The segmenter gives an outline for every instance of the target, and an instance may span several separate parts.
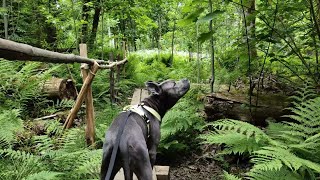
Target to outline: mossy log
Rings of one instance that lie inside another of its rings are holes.
[[[75,99],[77,96],[77,91],[75,86],[72,80],[71,79],[53,78],[44,83],[43,85],[42,92],[51,98],[62,99]]]
[[[205,103],[204,112],[205,110],[207,120],[210,121],[226,118],[236,119],[253,123],[253,124],[261,126],[266,126],[266,118],[272,118],[278,120],[283,120],[285,119],[281,116],[287,113],[285,109],[290,104],[286,96],[275,94],[260,95],[257,104],[255,96],[252,99],[251,108],[247,97],[242,94],[220,93],[212,93],[214,94],[207,95],[205,99]]]

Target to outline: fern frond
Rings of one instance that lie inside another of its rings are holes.
[[[206,126],[211,126],[215,128],[218,131],[220,131],[239,132],[237,133],[242,134],[246,135],[247,138],[253,137],[257,143],[262,140],[264,141],[268,141],[271,140],[262,130],[253,125],[246,122],[235,120],[229,119],[225,119],[223,120],[219,120],[215,122],[211,123],[210,123]]]
[[[241,180],[241,178],[239,178],[234,175],[227,173],[229,172],[223,171],[224,179],[227,180]]]
[[[102,155],[102,149],[97,150],[89,151],[85,156],[86,161],[82,162],[75,170],[79,177],[83,177],[90,178],[99,179],[100,174],[100,169],[102,158],[101,153]]]
[[[25,178],[22,179],[25,180],[51,180],[60,179],[56,176],[62,175],[62,173],[58,172],[44,171],[40,171],[42,172],[35,173],[30,175]]]
[[[242,154],[246,152],[250,154],[254,151],[258,150],[261,146],[265,145],[266,142],[261,140],[258,142],[253,138],[255,137],[249,137],[246,135],[237,132],[231,131],[222,131],[224,132],[216,133],[211,133],[203,135],[199,135],[201,136],[199,137],[205,141],[202,143],[216,144],[220,144],[218,145],[224,144],[226,145],[226,149],[224,149],[222,153],[225,154]]]
[[[285,168],[281,168],[280,170],[265,171],[257,170],[250,170],[247,174],[247,175],[246,179],[255,180],[293,180],[299,180],[304,179],[302,176],[295,172],[293,172]]]
[[[270,171],[275,170],[279,170],[282,166],[286,166],[287,167],[293,171],[296,171],[303,166],[307,167],[316,171],[316,172],[320,172],[320,165],[318,164],[305,159],[303,159],[290,152],[288,149],[286,149],[279,147],[263,147],[263,148],[257,151],[255,151],[252,160],[256,165],[251,168],[255,171],[256,170],[261,170],[265,171],[268,170]]]
[[[46,155],[48,152],[53,150],[54,148],[54,144],[51,138],[46,135],[42,135],[44,136],[35,136],[34,138],[36,151],[41,155]]]
[[[3,148],[3,149],[6,148],[10,147],[16,140],[16,132],[23,131],[23,121],[19,118],[20,112],[20,110],[16,109],[12,109],[14,110],[7,110],[0,112],[0,149]]]

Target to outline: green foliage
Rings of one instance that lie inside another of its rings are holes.
[[[225,144],[226,148],[222,153],[229,154],[236,154],[251,153],[259,149],[270,141],[269,137],[260,129],[248,123],[240,121],[234,120],[220,120],[213,123],[210,123],[206,126],[211,126],[215,129],[208,134],[205,134],[200,136],[204,141],[204,143],[215,144]]]
[[[54,66],[47,64],[36,62],[29,62],[25,63],[8,61],[4,60],[0,60],[0,76],[2,77],[0,80],[1,85],[0,88],[0,102],[3,102],[3,104],[0,108],[8,109],[17,108],[21,109],[21,117],[34,117],[40,114],[42,109],[46,107],[48,102],[43,96],[41,90],[43,83],[51,77],[60,66]],[[10,71],[6,70],[10,69]]]
[[[197,69],[197,62],[193,60],[188,62],[188,58],[184,55],[175,56],[174,58],[172,67],[167,67],[171,57],[169,53],[163,53],[159,55],[154,52],[150,51],[148,52],[143,52],[143,54],[139,52],[130,55],[129,60],[129,64],[127,69],[128,77],[141,86],[147,81],[150,80],[158,81],[162,81],[166,79],[175,79],[188,78],[191,82],[195,82],[197,80],[197,76],[195,76],[195,69]],[[209,62],[205,58],[201,63],[200,79],[204,81],[209,77],[209,72],[208,70],[209,66]]]
[[[289,108],[293,115],[286,115],[293,121],[278,123],[270,123],[265,132],[249,123],[233,120],[220,120],[206,125],[213,128],[211,132],[200,136],[204,141],[204,143],[226,145],[222,153],[229,154],[237,153],[244,154],[250,154],[253,166],[247,174],[247,178],[252,179],[314,179],[320,172],[320,168],[319,149],[320,145],[319,140],[320,114],[318,110],[320,103],[320,98],[309,99],[314,93],[309,90],[305,89],[308,93],[298,93],[300,96],[293,97],[301,103],[295,103],[295,107]]]
[[[201,107],[201,105],[197,98],[196,94],[201,93],[201,89],[192,87],[186,95],[186,96],[179,101],[165,116],[162,121],[161,128],[161,142],[159,148],[162,153],[169,153],[186,152],[190,149],[196,148],[197,144],[194,138],[200,131],[204,123],[203,118],[201,118],[198,112]]]
[[[241,179],[233,175],[228,173],[229,172],[224,171],[223,173],[224,175],[224,179],[227,180],[241,180]]]
[[[98,179],[99,177],[102,149],[92,150],[90,148],[86,147],[84,135],[84,130],[76,129],[71,129],[64,133],[49,137],[48,135],[38,136],[34,136],[32,142],[32,152],[28,152],[21,150],[4,149],[0,151],[1,164],[7,166],[2,166],[3,168],[0,173],[2,178],[9,179],[83,179]]]
[[[8,148],[17,141],[16,137],[17,133],[22,131],[23,129],[23,125],[22,121],[19,117],[19,110],[15,109],[13,110],[6,110],[0,111],[0,149],[7,148]]]
[[[46,171],[41,171],[41,172],[33,174],[30,175],[23,179],[24,180],[49,180],[60,179],[56,177],[62,174],[61,173]]]

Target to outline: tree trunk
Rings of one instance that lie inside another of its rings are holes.
[[[159,13],[158,18],[158,26],[159,24],[158,29],[158,38],[157,42],[158,50],[158,58],[160,58],[161,42],[160,44],[161,36],[161,30],[162,32],[161,27],[162,29],[161,24],[161,17]]]
[[[82,26],[82,30],[81,41],[79,42],[83,43],[87,43],[88,39],[88,25],[89,13],[90,9],[88,5],[86,4],[91,1],[87,0],[83,0],[82,15],[82,19],[84,22],[84,24]]]
[[[97,32],[99,23],[99,19],[101,10],[101,8],[98,4],[96,8],[95,6],[95,11],[93,19],[92,28],[89,41],[89,48],[92,49],[95,41],[96,39]]]
[[[174,24],[173,29],[172,40],[171,44],[172,48],[170,62],[169,63],[170,68],[171,67],[173,63],[174,53],[174,40],[175,36],[176,24],[176,19],[174,19]]]
[[[250,52],[247,53],[250,53],[250,58],[255,59],[257,56],[257,52],[255,38],[255,33],[256,29],[255,26],[256,22],[256,18],[254,17],[253,19],[252,17],[255,12],[255,0],[249,0],[248,5],[249,3],[249,8],[246,9],[245,13],[245,17],[248,19],[246,24],[246,26],[248,33],[248,37],[250,40]],[[251,20],[249,21],[248,21],[249,19]],[[248,18],[249,16],[250,18]]]
[[[214,47],[213,37],[211,37],[210,39],[210,43],[211,59],[211,74],[210,89],[211,93],[213,93],[214,87],[215,76],[214,61],[215,60]],[[212,0],[209,0],[209,10],[211,14],[212,12]],[[210,20],[209,25],[209,32],[212,32],[212,20]]]
[[[109,80],[110,98],[111,103],[115,103],[115,83],[114,72],[114,68],[110,68],[109,76]],[[110,52],[109,57],[110,62],[113,62],[114,58],[114,54],[112,52],[111,54]]]
[[[197,83],[200,83],[200,57],[201,49],[200,51],[201,45],[199,41],[197,41]],[[199,36],[199,34],[198,30],[199,32],[198,28],[198,24],[196,24],[197,39]]]
[[[5,35],[5,39],[8,39],[8,17],[7,12],[8,14],[6,7],[6,0],[3,0],[3,8],[5,11],[5,13],[3,17],[4,17],[4,25]]]

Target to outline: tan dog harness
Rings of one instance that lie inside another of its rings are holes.
[[[150,113],[161,123],[161,117],[159,113],[155,110],[152,108],[148,106],[144,105],[144,103],[140,103],[142,104],[134,105],[129,105],[124,107],[123,110],[126,111],[130,110],[131,111],[136,113],[142,117],[145,121],[147,125],[148,136],[149,138],[150,132],[150,121],[144,111],[144,109],[148,111]]]

